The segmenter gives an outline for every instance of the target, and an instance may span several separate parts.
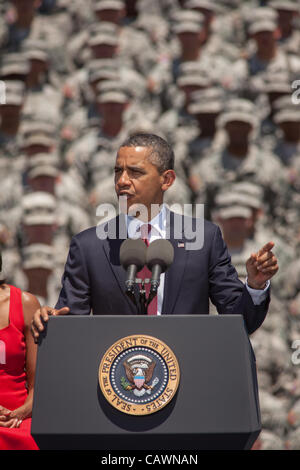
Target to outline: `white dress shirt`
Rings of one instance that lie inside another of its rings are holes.
[[[157,239],[166,239],[166,224],[167,220],[166,213],[166,209],[164,205],[161,210],[151,221],[146,224],[151,224],[151,230],[148,235],[149,244],[150,243]],[[139,219],[130,216],[126,216],[127,221],[127,225],[128,237],[133,239],[140,238],[141,234],[140,227],[145,223]],[[266,299],[268,290],[270,285],[270,281],[267,282],[267,286],[263,290],[253,289],[248,286],[247,279],[246,282],[246,287],[255,305],[259,305],[261,303]],[[158,289],[157,298],[157,315],[161,315],[163,302],[164,287],[165,273],[160,274],[160,284]]]

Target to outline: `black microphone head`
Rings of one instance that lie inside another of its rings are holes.
[[[157,265],[161,266],[163,272],[172,264],[174,257],[174,249],[170,241],[163,239],[159,239],[152,242],[147,249],[146,258],[147,265],[150,270],[154,267],[152,266]]]
[[[125,270],[131,265],[137,265],[138,271],[142,269],[146,262],[146,250],[147,248],[145,243],[140,239],[126,239],[122,244],[120,248],[120,260],[121,264]]]

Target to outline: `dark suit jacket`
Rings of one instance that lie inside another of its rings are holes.
[[[230,257],[218,226],[204,219],[204,244],[202,248],[197,250],[185,250],[187,240],[182,232],[182,239],[174,239],[173,234],[174,223],[179,216],[169,211],[170,241],[174,248],[174,262],[166,272],[165,279],[162,314],[209,314],[209,296],[220,314],[243,314],[247,330],[250,334],[261,325],[266,315],[270,299],[269,295],[265,301],[258,306],[254,305],[251,297],[243,283],[239,280],[236,270],[232,265]],[[69,307],[71,314],[89,314],[91,310],[98,315],[130,315],[139,313],[138,306],[125,295],[125,285],[126,273],[120,264],[119,253],[123,239],[115,239],[109,238],[102,240],[97,237],[96,226],[84,231],[73,237],[62,280],[62,287],[56,308]],[[119,216],[113,222],[119,221]],[[136,289],[136,299],[139,293]]]

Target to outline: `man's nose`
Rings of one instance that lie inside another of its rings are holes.
[[[126,170],[123,170],[117,183],[121,186],[130,186],[131,182],[128,174]]]

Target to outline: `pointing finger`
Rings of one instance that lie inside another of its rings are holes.
[[[275,244],[275,243],[271,241],[267,243],[259,250],[258,254],[257,252],[258,256],[260,256],[264,253],[268,252],[268,251],[272,250]]]

